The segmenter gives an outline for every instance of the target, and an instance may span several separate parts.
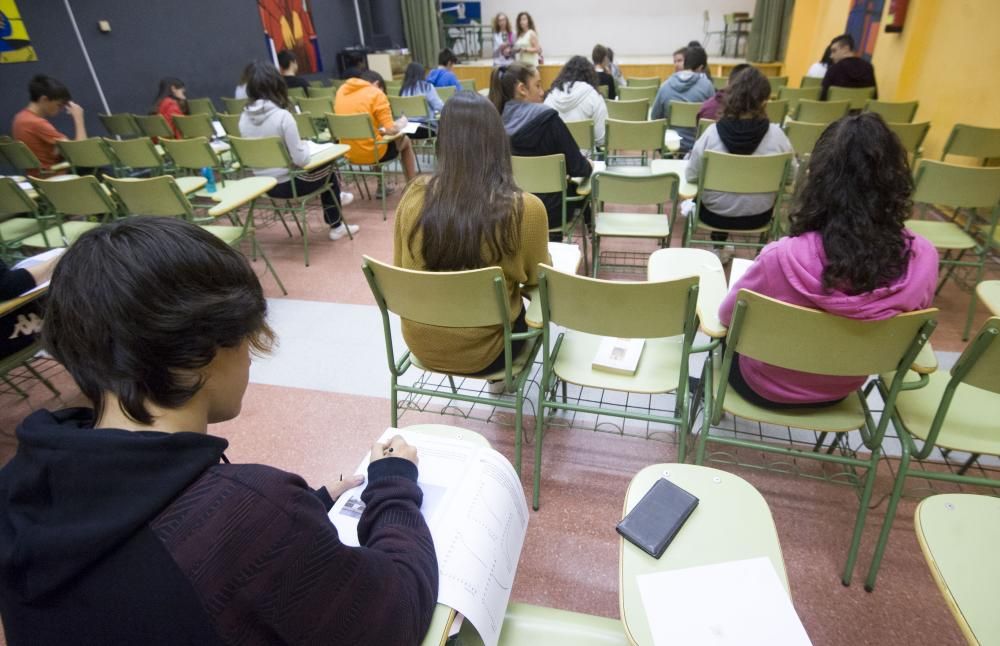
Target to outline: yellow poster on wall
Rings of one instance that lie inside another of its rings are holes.
[[[18,9],[16,0],[0,0],[0,63],[30,62],[38,60],[37,54],[31,44],[24,22]]]

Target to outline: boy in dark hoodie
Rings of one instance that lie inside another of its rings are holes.
[[[829,49],[831,63],[827,70],[822,82],[821,100],[826,100],[830,87],[865,88],[870,87],[876,89],[873,98],[877,98],[877,85],[873,67],[871,63],[857,56],[853,37],[849,34],[843,34],[832,39]]]
[[[65,366],[94,407],[34,412],[17,427],[18,453],[0,472],[0,611],[8,644],[391,644],[417,644],[427,631],[436,602],[438,573],[431,535],[421,515],[415,450],[398,437],[373,449],[358,534],[363,548],[344,547],[327,515],[334,496],[360,482],[350,478],[334,487],[313,490],[298,476],[259,464],[234,465],[224,457],[227,440],[208,434],[208,425],[237,417],[248,381],[251,351],[266,351],[274,337],[266,322],[266,302],[253,269],[239,252],[198,226],[172,218],[138,217],[121,220],[84,234],[65,254],[53,277],[43,335],[48,351]]]
[[[670,101],[679,101],[695,103],[703,102],[714,96],[715,90],[713,83],[705,73],[707,66],[707,54],[703,48],[696,46],[690,46],[684,49],[684,70],[671,75],[661,86],[655,98],[651,112],[651,119],[669,118]],[[681,138],[680,152],[688,152],[695,140],[696,128],[673,128]]]

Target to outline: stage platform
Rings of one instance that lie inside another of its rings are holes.
[[[655,56],[616,57],[616,61],[625,77],[659,77],[662,81],[672,74],[674,69],[671,55]],[[493,68],[492,59],[482,59],[458,64],[455,68],[456,76],[460,79],[471,79],[475,81],[477,89],[488,88],[490,75]],[[558,75],[560,69],[569,57],[546,57],[545,63],[540,66],[540,70],[543,87],[548,88]],[[727,77],[735,65],[748,62],[744,59],[709,57],[709,72],[714,77]],[[767,76],[781,76],[783,63],[752,63]]]

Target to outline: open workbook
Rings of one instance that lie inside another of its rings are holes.
[[[456,610],[472,623],[487,646],[495,646],[498,641],[527,528],[529,513],[520,480],[508,460],[487,446],[466,440],[411,432],[389,428],[378,441],[385,442],[397,433],[417,449],[419,458],[419,484],[423,492],[422,513],[432,533],[439,567],[439,585],[438,602]],[[357,524],[365,505],[361,500],[363,485],[343,493],[329,513],[343,543],[358,546]],[[369,460],[366,456],[355,473],[366,475]]]

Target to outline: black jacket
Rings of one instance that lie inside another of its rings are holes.
[[[878,97],[876,81],[873,66],[867,61],[861,58],[852,56],[841,60],[829,67],[822,82],[821,100],[827,100],[829,88],[833,86],[853,88],[872,87],[876,88],[873,99]]]

